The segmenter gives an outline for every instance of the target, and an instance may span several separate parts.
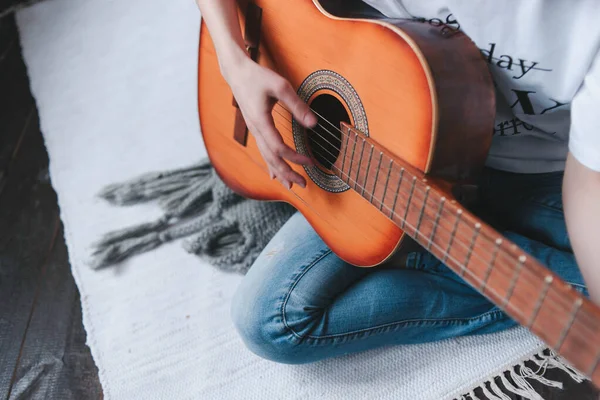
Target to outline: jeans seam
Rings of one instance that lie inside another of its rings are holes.
[[[499,310],[492,310],[476,316],[468,318],[455,318],[433,319],[414,319],[397,321],[368,328],[337,334],[321,336],[306,335],[304,337],[317,340],[322,339],[332,339],[346,336],[350,336],[362,333],[366,333],[384,328],[394,328],[403,325],[405,325],[416,322],[421,323],[431,323],[432,326],[437,326],[446,325],[452,322],[458,322],[462,324],[466,324],[475,320],[480,319],[493,314],[502,314],[503,312]]]
[[[527,201],[535,205],[535,206],[539,206],[556,212],[563,213],[564,215],[564,210],[565,209],[550,205],[546,203],[535,200],[527,199]]]
[[[297,277],[289,288],[280,308],[282,321],[286,329],[290,331],[292,335],[299,339],[309,338],[310,339],[330,339],[345,336],[349,336],[361,333],[378,330],[384,328],[399,326],[403,324],[408,324],[414,322],[429,322],[435,325],[440,325],[455,322],[467,323],[477,319],[480,319],[492,314],[502,314],[501,310],[492,310],[476,316],[468,318],[455,318],[433,319],[414,319],[398,321],[353,331],[337,334],[321,336],[307,335],[303,335],[297,332],[288,324],[286,316],[285,308],[292,292],[298,283],[305,275],[309,271],[320,261],[328,255],[333,253],[328,249],[317,257],[309,264],[308,264],[303,272]]]
[[[298,283],[307,272],[321,260],[333,252],[329,249],[326,249],[323,253],[319,254],[314,260],[307,265],[302,273],[294,280],[292,284],[289,288],[280,308],[281,315],[282,321],[284,325],[293,335],[299,339],[301,339],[305,336],[299,334],[295,331],[288,325],[286,317],[285,308],[292,292]]]

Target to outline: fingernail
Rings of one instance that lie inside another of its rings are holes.
[[[289,183],[287,185],[289,190],[291,190],[293,185],[291,182],[287,182]]]
[[[271,180],[275,178],[274,174],[270,171],[269,170],[269,175]]]

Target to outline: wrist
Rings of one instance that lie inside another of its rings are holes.
[[[248,62],[252,62],[247,52],[242,47],[235,46],[232,50],[222,55],[219,59],[219,65],[221,73],[226,81],[231,85],[233,80],[235,76],[239,74],[239,70],[245,66]]]

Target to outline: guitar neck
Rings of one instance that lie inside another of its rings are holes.
[[[401,229],[519,323],[527,327],[547,344],[574,364],[581,371],[591,377],[600,373],[599,363],[600,355],[597,350],[600,346],[600,309],[573,289],[569,285],[491,227],[469,212],[446,191],[428,180],[424,174],[385,151],[382,147],[350,126],[343,123],[342,146],[340,156],[331,170],[355,191],[383,213]]]

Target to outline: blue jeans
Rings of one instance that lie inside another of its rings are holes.
[[[342,261],[328,248],[303,217],[298,212],[286,223],[260,255],[243,280],[233,300],[232,317],[235,325],[247,347],[261,357],[281,363],[306,363],[389,345],[429,342],[464,335],[491,333],[515,326],[516,322],[472,288],[452,271],[424,250],[412,252],[405,257],[405,262],[400,265],[392,261],[376,268],[359,268]],[[571,249],[564,220],[561,195],[562,173],[532,174],[516,174],[486,169],[479,184],[479,197],[474,211],[522,248],[538,259],[581,292],[588,295]]]

